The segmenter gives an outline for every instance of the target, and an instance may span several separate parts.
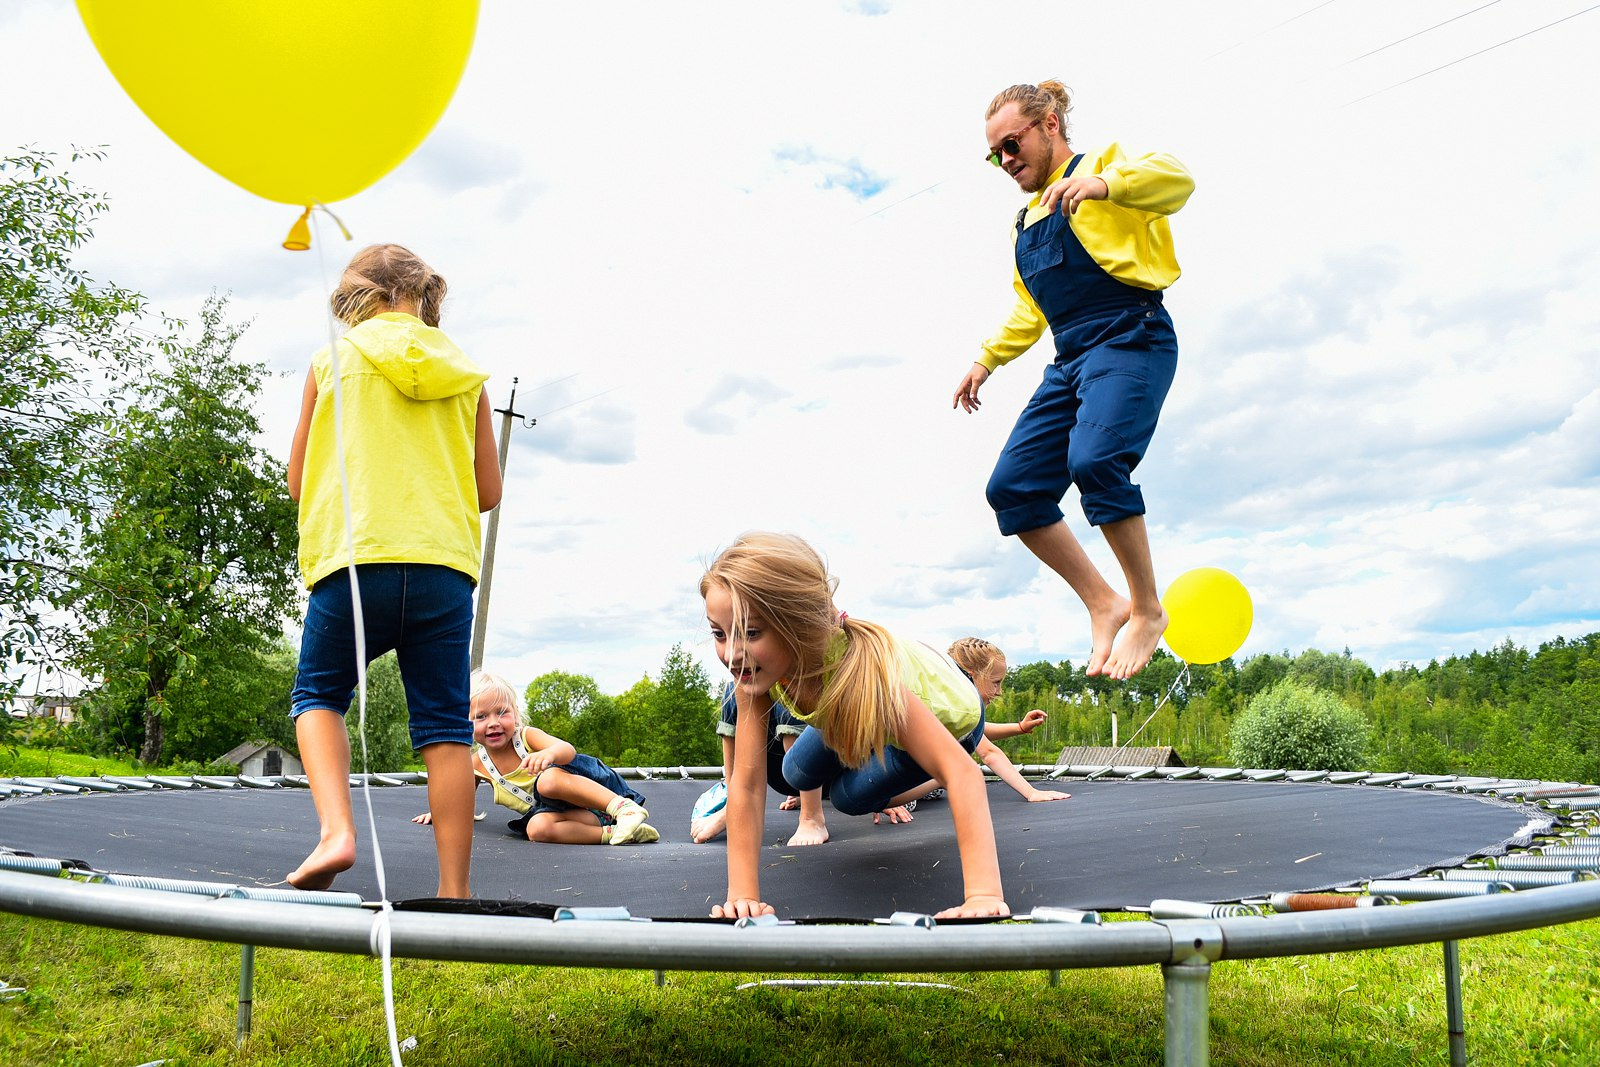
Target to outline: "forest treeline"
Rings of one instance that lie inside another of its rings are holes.
[[[1114,715],[1119,742],[1139,747],[1170,745],[1189,766],[1235,765],[1234,728],[1253,709],[1287,693],[1287,716],[1310,715],[1309,693],[1327,696],[1360,721],[1360,748],[1349,765],[1376,771],[1471,774],[1564,781],[1600,782],[1600,632],[1575,639],[1556,638],[1531,651],[1508,640],[1490,650],[1377,672],[1347,651],[1264,654],[1208,666],[1186,666],[1161,650],[1146,670],[1126,684],[1088,676],[1070,662],[1023,664],[1008,671],[1006,689],[989,708],[991,720],[1013,721],[1034,707],[1047,712],[1047,723],[1034,732],[1002,743],[1018,763],[1053,764],[1063,747],[1111,745]],[[653,677],[647,674],[621,694],[606,694],[590,675],[556,670],[523,686],[527,720],[618,766],[705,766],[721,762],[715,724],[721,687],[688,650],[674,645]],[[271,651],[206,665],[168,694],[166,745],[172,760],[205,766],[243,740],[273,740],[294,749],[288,702],[295,651],[285,642]],[[106,754],[138,752],[142,719],[112,687],[84,702],[81,721],[64,729],[41,721],[24,732],[23,742]],[[370,764],[375,769],[411,766],[404,693],[392,655],[376,661],[370,675],[365,728]],[[350,719],[353,735],[360,729],[354,707]]]

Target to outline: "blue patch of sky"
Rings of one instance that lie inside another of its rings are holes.
[[[889,187],[889,179],[874,173],[858,159],[845,160],[824,155],[809,146],[777,149],[773,156],[778,163],[814,168],[821,175],[823,189],[843,189],[860,201],[866,201]]]

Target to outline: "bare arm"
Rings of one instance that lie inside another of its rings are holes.
[[[759,877],[760,844],[764,830],[766,779],[766,741],[772,700],[765,693],[753,698],[739,690],[733,765],[729,781],[727,806],[728,868],[729,874],[727,898],[724,903],[712,907],[712,917],[740,918],[772,913],[774,909],[760,898]]]
[[[287,471],[288,492],[292,500],[298,502],[300,498],[305,455],[312,418],[315,408],[318,390],[314,369],[308,371],[303,391],[302,408],[293,439]]]
[[[1040,790],[1024,777],[1005,753],[986,737],[980,743],[975,753],[981,761],[1005,783],[1030,802],[1050,801],[1070,798],[1070,794],[1052,790]]]
[[[474,471],[480,511],[487,512],[493,509],[500,503],[502,495],[502,480],[499,464],[498,447],[494,438],[492,422],[492,411],[486,388],[480,394],[476,418]]]
[[[576,749],[571,743],[537,728],[524,727],[524,741],[532,750],[521,762],[522,769],[535,773],[541,772],[553,765],[564,765],[570,763],[576,754]]]
[[[965,899],[964,903],[937,913],[939,918],[1003,916],[1011,914],[1004,900],[993,829],[983,776],[971,758],[920,699],[907,690],[908,714],[897,744],[946,787],[962,863]]]

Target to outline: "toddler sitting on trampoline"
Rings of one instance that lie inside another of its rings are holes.
[[[471,719],[476,745],[472,764],[476,777],[492,784],[495,802],[520,814],[507,824],[513,832],[534,842],[577,844],[641,844],[659,841],[659,832],[648,824],[643,796],[628,786],[614,770],[598,759],[578,752],[570,743],[522,721],[521,704],[516,690],[500,676],[481,670],[473,673],[471,681]],[[423,825],[431,824],[431,813],[423,813],[412,820]]]

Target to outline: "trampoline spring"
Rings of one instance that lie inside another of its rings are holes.
[[[1583,837],[1581,838],[1541,838],[1536,840],[1533,847],[1539,854],[1584,855],[1600,856],[1600,840]]]
[[[233,884],[217,883],[115,874],[96,874],[93,880],[100,883],[127,888],[154,890],[220,898],[229,891],[243,888]]]
[[[1152,919],[1218,919],[1261,915],[1261,909],[1251,905],[1232,903],[1217,904],[1170,899],[1158,899],[1151,902],[1149,912]]]
[[[605,907],[601,906],[589,907],[573,907],[563,906],[556,909],[553,918],[555,922],[568,921],[632,921],[633,917],[626,906]]]
[[[65,875],[67,870],[62,860],[20,855],[12,853],[0,854],[0,869],[24,873],[28,873],[60,877]]]
[[[1494,870],[1458,870],[1444,870],[1440,875],[1441,879],[1448,882],[1501,882],[1518,889],[1537,888],[1571,883],[1580,880],[1580,872],[1569,870],[1558,871]]]
[[[1504,870],[1567,870],[1600,868],[1600,853],[1575,854],[1559,850],[1553,853],[1533,854],[1524,853],[1510,854],[1487,861],[1493,868]]]
[[[295,903],[325,906],[360,907],[365,903],[360,894],[329,891],[305,891],[293,889],[280,889],[233,886],[224,888],[218,896],[224,898],[283,903]]]
[[[1031,921],[1037,923],[1064,923],[1102,925],[1102,917],[1099,912],[1059,907],[1035,907],[1028,916]]]
[[[1273,893],[1270,899],[1271,907],[1278,912],[1284,912],[1375,907],[1392,903],[1392,899],[1382,896],[1359,895],[1352,893]]]
[[[1404,901],[1423,901],[1475,896],[1510,891],[1514,889],[1510,884],[1498,881],[1471,882],[1465,881],[1445,881],[1434,878],[1412,879],[1374,879],[1367,884],[1368,892],[1375,896],[1381,895]]]

